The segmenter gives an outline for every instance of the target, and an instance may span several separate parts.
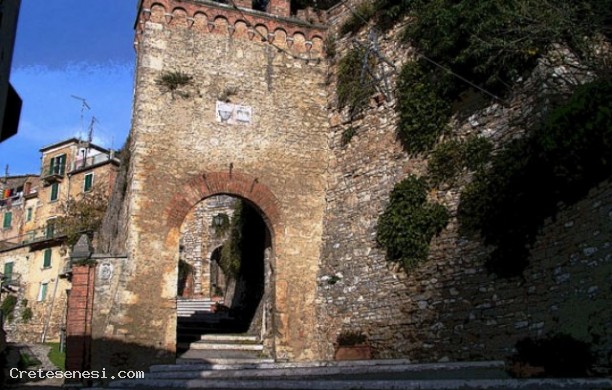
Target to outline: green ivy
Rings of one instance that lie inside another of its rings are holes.
[[[17,303],[17,298],[13,295],[7,295],[0,306],[0,310],[3,314],[5,318],[6,318],[10,321],[13,317],[13,313]]]
[[[339,61],[338,70],[337,90],[338,104],[341,107],[350,107],[351,112],[355,112],[367,106],[370,97],[375,91],[375,86],[369,73],[362,71],[365,57],[365,51],[361,49],[352,49]],[[366,60],[371,61],[372,57]]]
[[[437,144],[428,161],[428,180],[433,186],[437,186],[443,183],[453,184],[454,180],[460,172],[466,168],[471,171],[476,171],[481,169],[489,162],[493,144],[485,138],[476,136],[472,136],[464,141],[456,140],[450,140]]]
[[[390,196],[390,202],[383,213],[379,218],[377,228],[377,241],[387,250],[387,260],[400,263],[404,270],[409,271],[426,259],[429,253],[429,245],[432,238],[440,233],[443,228],[447,225],[449,218],[448,210],[442,205],[427,202],[427,186],[424,180],[411,175],[396,185]]]
[[[244,214],[245,205],[241,199],[235,203],[234,212],[231,219],[229,231],[229,237],[223,245],[219,262],[219,264],[225,275],[230,278],[236,279],[240,271],[241,267],[242,253],[243,227],[245,223]]]
[[[529,249],[545,219],[555,215],[559,203],[572,204],[585,196],[589,189],[612,176],[612,110],[609,103],[612,99],[612,80],[600,80],[590,84],[579,87],[568,102],[554,110],[543,124],[533,130],[526,137],[511,142],[492,159],[491,167],[477,172],[473,181],[462,192],[458,212],[461,233],[468,236],[481,237],[486,245],[491,245],[494,249],[486,264],[489,270],[501,276],[519,276],[528,264]]]
[[[430,150],[435,144],[440,136],[448,130],[448,122],[451,113],[450,106],[438,93],[427,71],[417,62],[409,62],[402,69],[397,84],[397,110],[399,115],[398,134],[404,146],[408,152],[414,154]]]
[[[354,34],[362,28],[367,25],[368,21],[373,18],[377,10],[377,5],[370,1],[365,1],[355,8],[355,12],[341,25],[339,31],[341,35],[349,34]]]
[[[341,144],[344,146],[348,145],[352,139],[356,134],[356,129],[352,126],[350,126],[342,132],[341,140]]]

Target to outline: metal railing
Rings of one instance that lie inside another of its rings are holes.
[[[70,171],[78,170],[110,160],[111,156],[105,153],[101,153],[84,159],[78,159],[72,163]]]
[[[64,235],[63,229],[54,225],[48,225],[47,227],[31,230],[18,236],[10,237],[1,241],[0,242],[0,248],[2,247],[9,248],[24,245],[51,240],[63,237]]]
[[[0,273],[0,286],[4,288],[5,287],[16,287],[20,286],[21,282],[21,274],[17,273],[13,273],[7,276],[3,274]]]
[[[46,178],[44,177],[57,176],[64,176],[65,172],[65,164],[61,164],[63,165],[48,165],[47,167],[43,167],[41,171],[41,177]]]

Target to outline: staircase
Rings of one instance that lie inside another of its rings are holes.
[[[274,363],[273,359],[267,358],[264,354],[264,348],[256,336],[232,334],[209,334],[207,335],[202,335],[199,340],[181,346],[185,352],[180,353],[177,358],[177,364],[235,364],[239,365],[246,364]]]
[[[333,389],[348,390],[352,389],[373,390],[402,389],[598,389],[608,389],[612,387],[612,379],[510,379],[504,370],[504,363],[500,361],[412,364],[406,360],[369,360],[367,361],[273,363],[275,362],[246,363],[228,363],[200,361],[196,364],[185,364],[152,366],[144,379],[122,380],[112,381],[107,389],[260,389],[322,390]]]
[[[201,339],[202,335],[214,333],[230,333],[235,331],[233,318],[229,312],[221,312],[213,313],[211,308],[216,302],[206,298],[199,299],[177,299],[177,348],[178,352],[184,352],[188,349],[190,344]]]
[[[213,301],[209,298],[201,298],[183,299],[179,298],[177,301],[177,317],[186,318],[193,316],[199,313],[211,313],[211,306],[215,304],[215,301]]]

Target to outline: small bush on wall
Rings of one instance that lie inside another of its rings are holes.
[[[383,214],[379,217],[377,229],[377,241],[387,250],[387,260],[400,263],[404,270],[409,271],[427,258],[431,239],[440,233],[447,224],[449,219],[448,209],[439,204],[427,202],[427,185],[423,179],[411,175],[396,185],[390,196],[390,201]]]
[[[481,169],[490,161],[490,157],[493,146],[492,142],[482,137],[474,136],[463,141],[459,140],[451,140],[438,144],[433,151],[428,162],[428,179],[431,184],[436,186],[442,183],[452,184],[461,171],[466,168],[471,171],[477,171]]]
[[[339,107],[350,107],[351,112],[358,111],[366,106],[370,97],[375,91],[375,86],[371,77],[367,71],[363,71],[363,66],[366,54],[364,50],[358,49],[352,49],[339,61],[338,70],[337,93]]]
[[[398,130],[399,137],[408,152],[414,154],[430,150],[434,146],[438,139],[448,128],[448,122],[451,113],[450,106],[437,92],[426,70],[417,62],[409,62],[402,69],[397,84],[397,110],[399,115]]]

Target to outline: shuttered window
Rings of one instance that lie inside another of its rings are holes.
[[[12,212],[6,212],[5,214],[4,212],[3,224],[3,228],[5,228],[6,229],[11,227],[12,221]]]
[[[91,191],[93,184],[93,173],[89,173],[84,176],[84,186],[83,190],[84,192],[88,192]]]
[[[51,192],[50,201],[55,201],[58,199],[59,191],[59,184],[57,183],[53,183],[51,187]]]
[[[52,249],[49,248],[44,251],[44,253],[43,268],[47,268],[51,267],[51,261],[52,253]]]
[[[14,263],[12,262],[8,262],[4,264],[4,270],[3,274],[4,276],[3,280],[3,284],[8,284],[10,283],[12,279],[13,267]]]
[[[40,303],[40,301],[44,301],[46,299],[48,283],[41,283],[39,291],[38,299],[37,299]]]

